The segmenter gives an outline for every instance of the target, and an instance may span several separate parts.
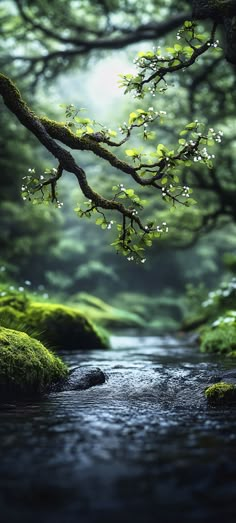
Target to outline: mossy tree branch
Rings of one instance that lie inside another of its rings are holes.
[[[161,113],[154,113],[152,108],[148,111],[139,110],[135,113],[130,113],[129,123],[121,132],[125,135],[123,139],[117,142],[108,138],[104,129],[101,133],[92,132],[88,133],[81,131],[79,135],[72,131],[73,122],[62,124],[45,118],[41,118],[31,111],[21,96],[20,92],[12,81],[4,75],[0,73],[0,93],[6,106],[16,116],[23,126],[27,128],[52,155],[58,161],[58,167],[46,171],[48,177],[41,176],[35,179],[32,175],[28,176],[23,188],[30,197],[35,193],[41,192],[40,199],[44,200],[44,187],[51,187],[50,200],[59,204],[56,191],[58,181],[66,170],[76,176],[82,193],[89,200],[87,211],[77,209],[79,216],[90,216],[94,211],[103,216],[96,221],[104,228],[111,228],[111,223],[107,219],[103,211],[115,211],[122,215],[121,225],[117,225],[118,233],[118,239],[113,245],[125,255],[132,255],[130,259],[142,259],[142,252],[146,245],[151,245],[153,239],[160,236],[164,229],[152,223],[143,223],[138,214],[137,207],[140,211],[143,207],[143,201],[135,194],[133,189],[127,189],[121,184],[114,188],[116,195],[111,199],[105,198],[89,185],[85,171],[75,161],[71,153],[57,142],[60,142],[72,149],[81,151],[85,150],[90,151],[107,162],[121,173],[127,174],[139,185],[143,187],[149,186],[154,190],[158,190],[166,201],[173,204],[178,203],[189,206],[190,202],[195,203],[192,199],[186,200],[189,196],[189,188],[179,186],[179,179],[176,175],[176,166],[193,160],[207,163],[210,158],[205,146],[208,142],[208,135],[200,132],[197,123],[191,123],[186,129],[185,134],[193,130],[194,134],[194,140],[180,139],[177,150],[171,151],[161,144],[157,148],[154,161],[152,156],[147,160],[135,149],[127,150],[126,154],[133,159],[133,165],[121,159],[107,147],[121,147],[129,138],[134,129],[142,127],[145,137],[147,122],[153,122],[159,117]],[[139,238],[138,245],[133,243],[135,237]],[[119,198],[124,198],[126,205],[121,202]]]
[[[62,169],[74,174],[78,181],[83,194],[97,205],[105,209],[117,210],[121,213],[127,213],[127,216],[131,216],[130,211],[126,210],[122,204],[112,201],[107,200],[93,190],[88,184],[85,172],[81,167],[77,165],[71,153],[66,150],[56,143],[55,138],[59,139],[65,136],[65,140],[69,146],[72,142],[68,143],[69,131],[65,128],[62,134],[62,127],[58,124],[58,134],[54,132],[57,128],[57,124],[54,122],[46,128],[38,116],[31,111],[23,100],[19,91],[11,80],[4,75],[0,74],[0,92],[5,104],[11,112],[15,114],[18,119],[31,133],[35,135],[40,142],[58,161]],[[78,140],[76,149],[80,149],[79,145],[82,145],[81,149],[85,149],[85,143]],[[54,135],[54,138],[51,137],[50,132]],[[71,133],[71,139],[74,133]]]

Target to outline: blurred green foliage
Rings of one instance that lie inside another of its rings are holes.
[[[107,348],[109,345],[109,340],[106,331],[95,325],[89,320],[82,310],[66,306],[59,303],[55,303],[35,301],[22,288],[17,291],[8,289],[0,292],[0,325],[7,328],[25,332],[30,335],[41,341],[48,347],[55,349],[88,349]]]
[[[101,323],[109,324],[111,318],[122,316],[122,311],[128,311],[133,320],[160,330],[177,328],[187,309],[202,322],[206,318],[213,321],[225,310],[234,308],[235,301],[225,303],[227,287],[214,296],[213,303],[206,307],[201,305],[210,289],[216,288],[225,270],[223,257],[228,270],[235,270],[235,204],[236,190],[235,147],[236,139],[234,121],[235,97],[235,70],[223,60],[219,50],[214,57],[201,57],[191,70],[172,77],[167,91],[155,98],[150,91],[143,102],[143,111],[155,105],[155,111],[166,110],[167,115],[145,131],[151,133],[144,149],[150,154],[153,146],[162,144],[170,152],[177,140],[186,140],[186,135],[178,136],[187,123],[197,119],[214,130],[224,132],[223,142],[214,145],[212,151],[215,157],[212,170],[196,161],[191,167],[182,165],[179,174],[183,186],[190,187],[197,202],[194,207],[180,206],[170,213],[165,200],[151,195],[149,187],[136,197],[148,200],[145,219],[167,225],[168,233],[153,244],[152,253],[144,266],[133,265],[112,252],[109,246],[114,240],[113,229],[103,231],[72,214],[71,209],[83,206],[84,201],[73,182],[68,179],[59,185],[60,199],[65,204],[61,209],[39,206],[30,206],[20,199],[22,179],[33,166],[38,173],[43,173],[50,160],[30,135],[11,119],[1,104],[0,170],[1,174],[0,185],[1,196],[0,209],[1,226],[0,251],[0,266],[7,269],[0,272],[1,281],[9,286],[24,286],[24,281],[31,281],[34,293],[41,286],[46,286],[45,292],[72,303],[77,298],[86,311],[94,317],[102,310]],[[3,71],[18,79],[19,85],[23,86],[29,100],[44,113],[63,119],[63,112],[54,102],[55,97],[50,89],[50,80],[56,93],[61,87],[67,73],[72,90],[78,79],[83,84],[83,56],[48,62],[47,67],[40,78],[40,65],[28,72],[29,63],[21,61],[13,63],[6,59],[6,46],[0,44],[0,61]],[[12,49],[16,47],[22,55],[30,51],[35,55],[44,45],[51,53],[57,45],[49,37],[42,41],[42,31],[28,22],[23,23],[13,0],[0,7],[4,22],[1,31],[7,28]],[[157,22],[167,18],[181,8],[188,10],[188,2],[140,2],[137,10],[132,2],[118,1],[107,3],[107,10],[121,26],[125,18],[137,24],[150,22],[154,15]],[[62,37],[66,37],[70,23],[75,20],[74,2],[40,2],[25,2],[37,22],[44,19],[47,29],[60,29]],[[85,151],[79,154],[79,160],[93,182],[107,196],[111,196],[111,187],[121,183],[126,187],[127,178],[123,173],[117,181],[117,171]],[[94,7],[94,2],[84,1],[76,15],[77,23],[83,18],[84,24],[91,32],[102,28],[107,17],[100,3]],[[105,123],[117,132],[120,122],[128,116],[135,121],[140,102],[129,98],[123,105],[114,109]],[[89,106],[95,105],[81,86],[80,105],[88,107],[88,122],[77,121],[80,133],[86,123],[86,133],[93,119]],[[125,152],[135,162],[144,137],[142,132]],[[172,46],[176,38],[176,28],[154,43],[164,48]],[[97,296],[107,304],[96,306],[92,298],[87,299],[81,292]],[[192,302],[185,302],[185,286],[192,284]],[[132,59],[137,52],[147,54],[147,44],[139,44],[137,50],[132,49]],[[38,92],[33,95],[31,85],[38,72]],[[57,93],[62,103],[70,103],[67,92]],[[91,71],[98,59],[98,49],[94,49],[95,59],[91,57]],[[136,189],[131,181],[129,189],[128,197],[134,197]],[[175,60],[179,57],[180,49],[174,47]],[[80,64],[81,72],[79,77],[74,63]],[[209,27],[200,25],[201,35]],[[46,88],[39,78],[49,83]],[[99,96],[95,93],[99,109]]]

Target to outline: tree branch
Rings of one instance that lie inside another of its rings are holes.
[[[56,176],[41,184],[42,186],[48,184],[53,184],[52,198],[54,199],[55,193],[55,183],[62,174],[63,170],[73,173],[76,177],[82,192],[96,207],[100,207],[104,209],[118,211],[122,216],[130,219],[133,224],[134,221],[144,233],[147,233],[147,228],[141,221],[133,209],[127,208],[121,203],[114,200],[110,200],[105,198],[93,190],[88,183],[86,175],[83,169],[77,165],[71,153],[56,143],[52,136],[65,142],[71,147],[75,141],[73,134],[67,129],[62,126],[48,123],[44,125],[44,120],[41,121],[28,107],[21,97],[20,93],[11,80],[4,75],[0,74],[0,94],[3,98],[5,104],[11,112],[15,114],[18,119],[39,141],[59,162],[59,168]],[[80,143],[81,149],[88,149],[101,153],[96,147],[102,147],[92,141],[88,141],[89,146],[85,147],[86,140],[77,139],[76,144],[76,149]],[[134,170],[130,169],[134,177],[138,177]]]

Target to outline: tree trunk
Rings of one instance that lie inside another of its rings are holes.
[[[203,19],[210,18],[214,20],[223,22],[224,17],[231,17],[236,16],[236,0],[192,0],[193,8],[192,6],[193,18],[198,19]]]
[[[199,20],[200,19],[211,19],[216,22],[223,25],[223,29],[225,44],[225,55],[227,60],[232,64],[236,65],[236,0],[192,0],[192,13],[193,19]]]

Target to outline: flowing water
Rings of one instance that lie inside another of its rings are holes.
[[[233,362],[223,362],[208,355],[203,355],[183,342],[170,337],[112,337],[113,350],[74,353],[69,351],[62,355],[70,366],[99,366],[107,375],[106,383],[88,390],[54,393],[41,400],[11,402],[0,405],[0,523],[22,522],[31,523],[107,523],[133,521],[140,523],[212,522],[224,517],[226,523],[236,522],[236,407],[224,408],[209,408],[203,396],[204,387],[220,378],[226,369],[233,367]]]

